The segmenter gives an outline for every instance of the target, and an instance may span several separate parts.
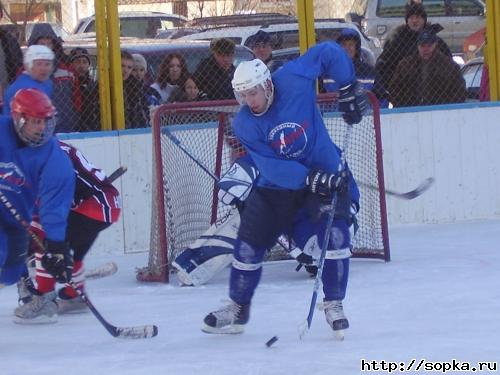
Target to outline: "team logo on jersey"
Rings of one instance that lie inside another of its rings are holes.
[[[4,162],[0,162],[0,188],[4,190],[9,190],[14,192],[18,194],[21,192],[21,187],[25,185],[26,180],[23,173],[15,163],[11,162],[6,163]]]
[[[288,123],[283,123],[273,128],[268,135],[268,139],[271,143],[271,146],[277,154],[283,157],[292,159],[301,156],[307,145],[307,136],[305,131],[308,124],[300,125],[296,123],[286,122]]]

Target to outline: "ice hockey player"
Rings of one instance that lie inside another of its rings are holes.
[[[345,296],[348,278],[350,250],[350,235],[347,221],[339,213],[344,210],[350,210],[353,201],[358,208],[359,191],[351,174],[341,158],[341,151],[333,142],[329,136],[316,103],[316,79],[320,76],[325,76],[339,83],[339,109],[348,125],[359,123],[367,103],[366,94],[358,87],[352,62],[342,48],[334,42],[323,42],[309,49],[304,55],[286,64],[272,76],[264,63],[257,59],[239,64],[234,74],[232,84],[236,97],[242,106],[233,122],[234,134],[243,145],[257,167],[259,174],[254,187],[246,200],[234,252],[229,284],[230,304],[205,316],[202,331],[209,333],[241,333],[249,320],[251,300],[260,280],[262,269],[262,261],[266,250],[276,242],[277,237],[291,227],[298,211],[308,210],[312,224],[319,239],[323,239],[328,215],[319,215],[321,206],[331,202],[332,194],[337,194],[338,200],[330,243],[328,244],[322,277],[324,297],[323,304],[327,322],[334,331],[341,331],[348,328],[348,321],[344,314],[342,302]]]
[[[71,205],[75,184],[75,176],[69,159],[61,149],[53,133],[55,125],[55,109],[47,95],[35,89],[21,89],[16,93],[11,102],[12,117],[0,116],[0,280],[0,286],[15,284],[26,271],[26,257],[29,240],[27,228],[31,219],[35,204],[35,199],[39,201],[40,221],[46,230],[45,253],[41,261],[48,272],[62,282],[70,281],[72,262],[68,247],[65,241],[66,221]],[[37,296],[38,304],[43,308],[50,308],[55,298],[55,292]]]
[[[191,285],[196,286],[205,284],[222,270],[231,264],[238,231],[240,224],[240,215],[245,205],[244,201],[249,194],[258,175],[258,171],[249,156],[247,155],[237,159],[229,169],[225,171],[218,183],[219,190],[218,195],[220,202],[233,207],[222,216],[205,232],[195,241],[175,258],[171,265],[177,270],[177,277],[182,285]],[[320,250],[318,246],[316,234],[303,224],[306,217],[301,218],[297,217],[291,233],[285,233],[280,235],[277,240],[277,244],[299,263],[298,271],[303,265],[310,274],[315,276],[317,269],[314,259],[319,257]],[[354,221],[354,215],[348,219]]]
[[[85,272],[83,260],[101,231],[105,229],[118,220],[121,210],[119,193],[109,180],[104,172],[90,163],[78,149],[59,140],[60,148],[68,155],[71,160],[76,178],[76,186],[71,210],[68,216],[66,238],[73,253],[74,263],[72,273],[72,279],[78,288],[84,291]],[[58,291],[55,308],[48,313],[47,309],[40,309],[37,296],[49,294],[55,295],[56,279],[46,271],[41,261],[44,253],[33,240],[31,246],[35,255],[36,275],[36,288],[27,276],[17,283],[21,305],[15,309],[15,322],[20,324],[45,323],[53,323],[57,321],[58,314],[86,312],[88,310],[86,305],[71,286],[67,285]],[[33,232],[42,239],[45,235],[44,228],[35,216],[31,224]]]

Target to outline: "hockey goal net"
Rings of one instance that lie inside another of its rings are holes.
[[[235,101],[210,101],[212,102],[178,103],[159,106],[152,116],[153,172],[152,197],[152,213],[149,260],[147,266],[138,270],[137,279],[141,281],[157,281],[168,282],[170,265],[177,255],[194,241],[217,220],[222,220],[231,208],[218,202],[215,179],[228,168],[236,158],[245,152],[231,131],[231,122],[239,108]],[[379,111],[376,99],[370,94],[371,114],[364,116],[362,122],[354,126],[346,159],[355,178],[365,184],[360,189],[361,194],[360,211],[357,216],[359,228],[353,242],[353,257],[374,258],[389,260],[389,248],[384,191]],[[334,112],[336,106],[332,96],[320,96],[318,102],[327,128],[336,145],[341,145],[347,126],[338,112]]]

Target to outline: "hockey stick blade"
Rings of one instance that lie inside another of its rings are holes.
[[[118,168],[108,176],[108,180],[109,182],[113,182],[120,177],[127,171],[127,167],[125,166],[121,166]]]
[[[403,193],[388,189],[385,189],[385,194],[397,198],[407,200],[411,200],[416,198],[420,196],[432,186],[435,181],[434,177],[429,177],[422,182],[418,187],[410,191]],[[362,182],[357,182],[358,185],[374,190],[379,190],[376,186]]]
[[[117,272],[118,268],[115,262],[107,262],[95,268],[89,270],[89,271],[85,272],[85,278],[88,280],[98,279],[106,277],[113,275]]]
[[[78,288],[77,287],[72,280],[69,283],[77,293],[94,315],[108,332],[114,337],[118,338],[131,339],[136,339],[151,338],[157,336],[158,332],[158,329],[156,325],[149,325],[130,327],[117,327],[106,321],[95,307],[88,297],[86,293]]]

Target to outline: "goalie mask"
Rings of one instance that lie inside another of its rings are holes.
[[[15,129],[20,139],[30,147],[37,147],[46,143],[54,133],[55,125],[55,109],[49,97],[44,93],[35,89],[22,89],[17,91],[11,103],[11,109]]]
[[[241,105],[248,105],[254,115],[259,116],[265,114],[273,101],[274,93],[274,87],[268,67],[259,59],[241,62],[236,69],[234,75],[232,82],[232,86],[234,91],[235,97]]]

